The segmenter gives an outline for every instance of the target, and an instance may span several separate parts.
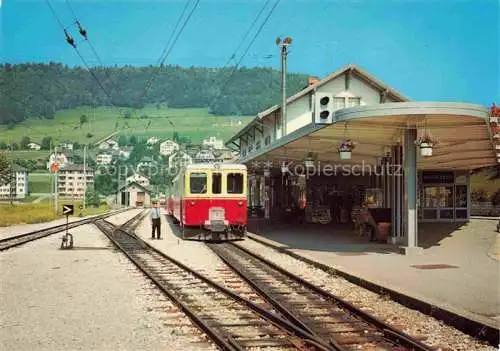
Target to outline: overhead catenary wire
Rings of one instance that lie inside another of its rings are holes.
[[[247,38],[250,33],[252,29],[255,25],[263,12],[271,0],[266,0],[266,1],[260,10],[252,23],[244,35],[242,39],[233,53],[229,58],[228,60],[224,66],[228,66],[230,62],[234,59],[238,51]]]
[[[164,55],[156,69],[151,77],[151,79],[147,82],[142,95],[141,96],[141,101],[145,96],[152,85],[154,81],[154,79],[158,72],[161,68],[168,57],[170,53],[173,49],[176,43],[183,31],[199,4],[200,0],[195,0],[195,4],[188,15],[182,26],[173,40],[169,48]],[[182,12],[185,13],[185,11]],[[189,5],[189,0],[188,3]]]
[[[126,101],[121,92],[118,86],[108,73],[103,62],[100,57],[90,39],[88,33],[86,29],[82,24],[79,18],[73,8],[69,0],[66,0],[66,3],[70,11],[75,19],[75,23],[78,27],[79,33],[85,40],[88,44],[101,67],[103,68],[104,73],[111,84],[113,88],[124,103]]]
[[[45,0],[55,18],[62,28],[66,36],[66,41],[72,46],[92,77],[96,82],[101,90],[103,91],[113,107],[118,111],[119,115],[123,116],[122,111],[114,104],[112,99],[110,95],[106,89],[102,84],[99,79],[91,69],[87,62],[81,54],[78,49],[75,43],[73,38],[68,33],[67,29],[62,22],[52,6],[49,0]],[[115,125],[115,130],[117,127]]]
[[[139,98],[139,103],[143,102],[144,99],[152,85],[156,76],[171,52],[180,36],[199,4],[200,0],[196,0],[192,8],[177,34],[176,36],[175,33],[191,2],[191,0],[188,0],[181,13],[169,39],[157,62],[157,66],[146,83],[142,93]],[[175,129],[175,125],[168,116],[165,116],[170,125]]]
[[[276,0],[273,6],[270,10],[267,16],[254,35],[246,49],[240,58],[223,85],[216,96],[212,101],[212,103],[216,103],[221,96],[224,91],[229,83],[229,82],[241,63],[245,57],[249,50],[268,21],[274,11],[279,4],[280,0]]]

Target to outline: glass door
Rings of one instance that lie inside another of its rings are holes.
[[[442,183],[438,185],[425,185],[423,191],[423,201],[422,208],[424,220],[447,220],[452,221],[454,218],[454,185],[450,184],[443,185]]]

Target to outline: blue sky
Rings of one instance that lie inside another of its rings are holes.
[[[294,41],[288,60],[288,71],[305,73],[322,77],[348,63],[357,64],[413,100],[422,101],[460,101],[490,105],[493,101],[500,103],[499,54],[499,0],[423,0],[419,1],[401,0],[282,0],[242,62],[244,66],[280,67],[275,39],[279,35],[291,36]],[[105,65],[147,65],[156,63],[187,0],[138,0],[116,1],[90,0],[84,1],[70,0],[70,4],[89,33],[89,38]],[[261,0],[201,0],[191,19],[165,62],[185,66],[199,66],[220,67],[225,65],[265,1]],[[65,41],[61,27],[51,12],[45,0],[1,0],[1,61],[13,63],[58,61],[72,66],[83,64],[75,52]],[[65,0],[49,0],[65,27],[78,39],[73,16]],[[81,54],[91,64],[99,63],[86,42],[77,42]],[[252,37],[276,0],[271,0],[248,40]],[[237,58],[243,53],[245,46],[238,51]]]

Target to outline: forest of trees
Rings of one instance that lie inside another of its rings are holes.
[[[70,68],[60,63],[38,64],[13,64],[0,64],[2,75],[0,82],[0,124],[15,124],[29,117],[54,118],[56,110],[72,108],[85,105],[90,106],[115,105],[121,107],[136,109],[152,104],[163,104],[173,108],[196,107],[208,107],[211,113],[221,115],[252,115],[280,101],[280,71],[268,68],[240,68],[233,73],[233,68],[218,69],[194,67],[166,66],[159,68],[151,66],[145,67],[126,66],[122,67],[93,68],[91,72],[80,67]],[[307,86],[307,76],[300,74],[287,74],[287,92],[289,96]],[[152,75],[148,90],[145,88]]]

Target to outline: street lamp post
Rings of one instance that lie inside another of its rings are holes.
[[[287,69],[286,64],[286,60],[288,52],[288,47],[292,42],[292,37],[286,37],[282,40],[280,36],[276,40],[276,44],[280,47],[281,51],[281,71],[282,75],[281,80],[282,104],[281,111],[281,118],[282,136],[286,135],[286,122],[287,124],[286,117],[286,73]]]

